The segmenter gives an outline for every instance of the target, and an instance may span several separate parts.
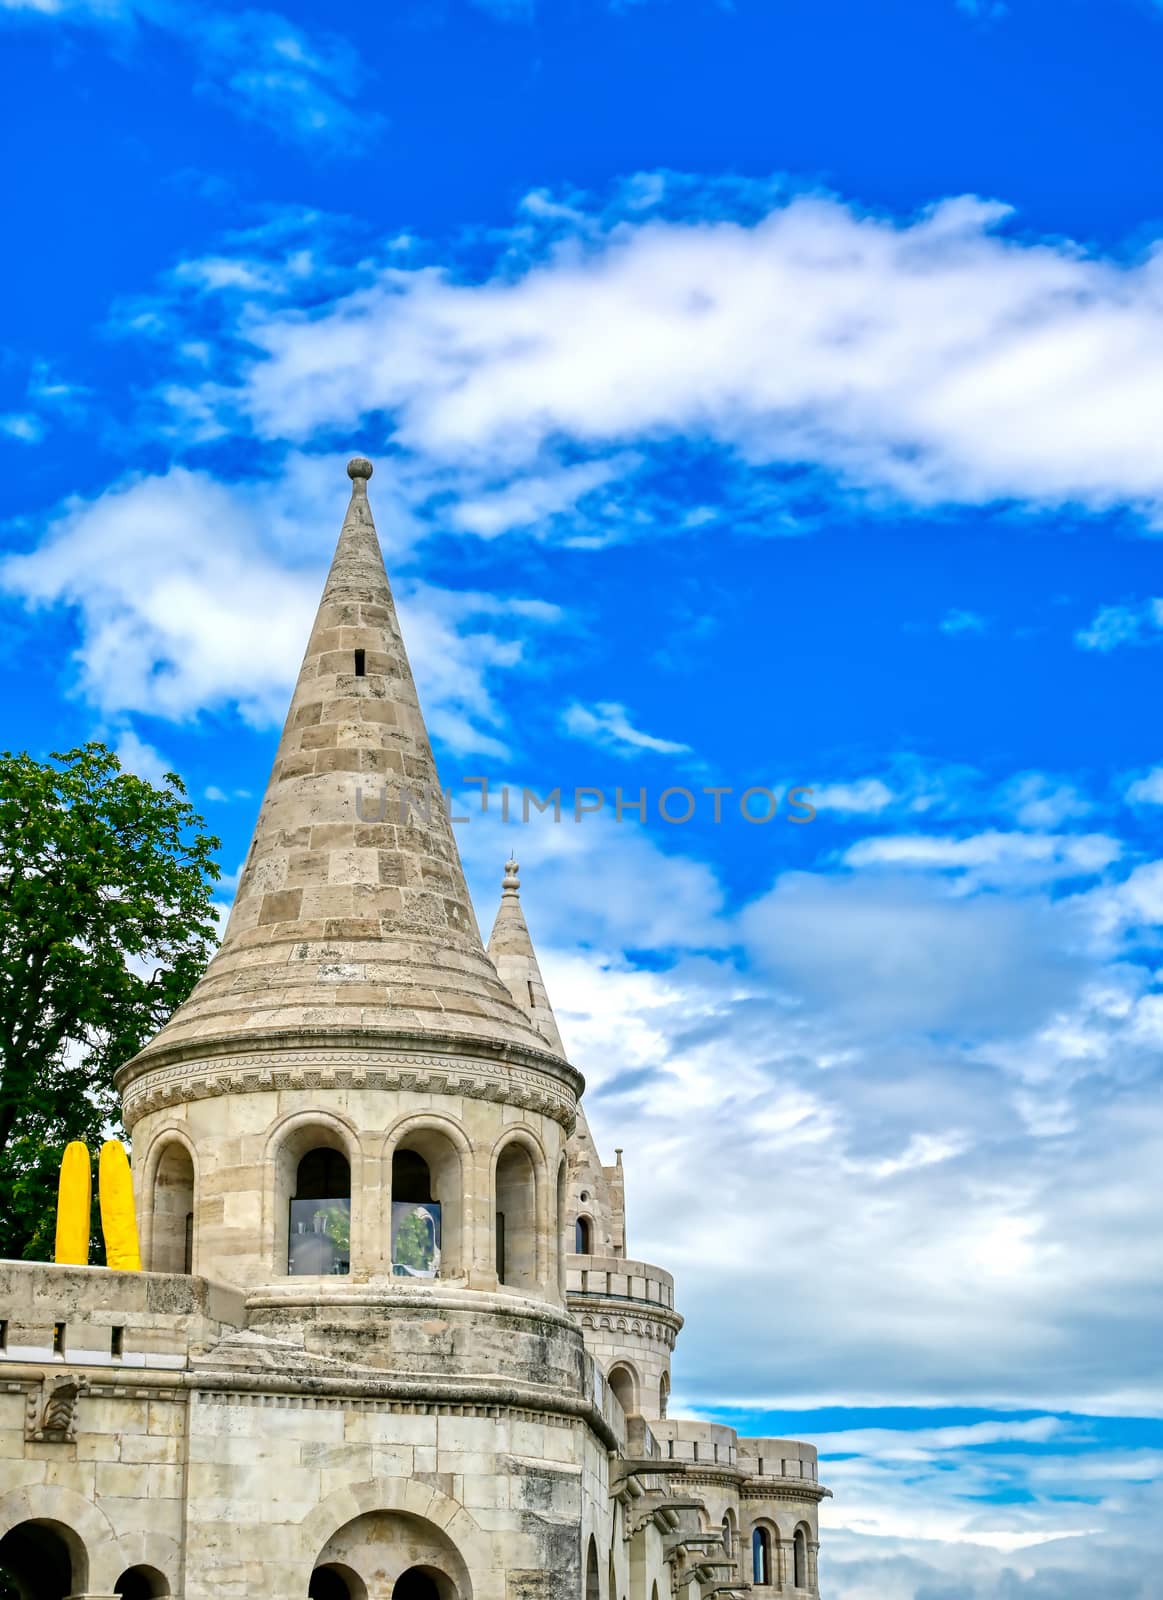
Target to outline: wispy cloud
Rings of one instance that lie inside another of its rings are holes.
[[[200,75],[199,86],[218,97],[235,112],[315,148],[340,148],[364,143],[382,127],[382,117],[356,102],[364,77],[356,51],[337,35],[311,35],[278,13],[257,9],[226,10],[175,0],[0,0],[0,20],[96,26],[118,34],[142,24],[169,32],[193,53]]]
[[[634,726],[625,707],[616,702],[599,702],[589,707],[576,702],[564,711],[561,721],[564,730],[571,735],[621,755],[629,755],[645,751],[658,754],[681,754],[690,752],[690,745],[650,734]]]
[[[951,636],[984,633],[988,625],[987,619],[978,612],[955,608],[948,611],[939,624],[940,631]]]
[[[1123,645],[1137,645],[1157,640],[1163,625],[1163,600],[1158,598],[1136,603],[1111,605],[1101,608],[1087,627],[1078,631],[1075,636],[1076,643],[1085,650],[1107,653]]]

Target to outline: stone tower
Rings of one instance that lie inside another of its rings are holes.
[[[583,1078],[568,1062],[522,909],[516,862],[509,863],[488,952],[480,942],[367,499],[370,462],[350,462],[352,493],[222,944],[188,1001],[117,1077],[132,1153],[145,1271],[0,1262],[0,1583],[23,1600],[259,1600],[741,1600],[744,1588],[815,1598],[818,1486],[814,1450],[791,1440],[739,1440],[730,1428],[666,1418],[671,1353],[681,1325],[668,1272],[627,1256],[622,1161],[603,1167],[579,1106]]]

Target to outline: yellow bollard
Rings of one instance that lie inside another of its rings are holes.
[[[107,1264],[110,1268],[129,1271],[141,1271],[141,1263],[129,1162],[123,1145],[118,1140],[106,1140],[102,1146],[99,1159],[99,1201]]]
[[[71,1141],[63,1153],[59,1177],[54,1259],[59,1264],[88,1265],[91,1225],[92,1181],[90,1156],[86,1145],[80,1141]]]

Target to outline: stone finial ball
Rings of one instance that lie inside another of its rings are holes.
[[[351,459],[347,466],[348,475],[353,481],[359,479],[369,480],[374,471],[372,462],[363,456],[356,456]]]

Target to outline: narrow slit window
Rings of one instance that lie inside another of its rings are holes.
[[[110,1348],[112,1358],[118,1360],[123,1357],[124,1327],[116,1326],[111,1329],[111,1337]]]
[[[62,1321],[54,1322],[53,1341],[53,1354],[64,1356],[66,1345],[66,1323]]]
[[[366,660],[366,651],[362,648],[354,650],[354,672],[355,676],[361,677],[365,676]]]
[[[535,1008],[536,1004],[533,985],[531,980],[527,980],[528,993],[529,997],[529,1001],[531,1009]]]
[[[0,1320],[0,1351],[7,1350],[8,1334],[8,1324],[7,1320]]]

